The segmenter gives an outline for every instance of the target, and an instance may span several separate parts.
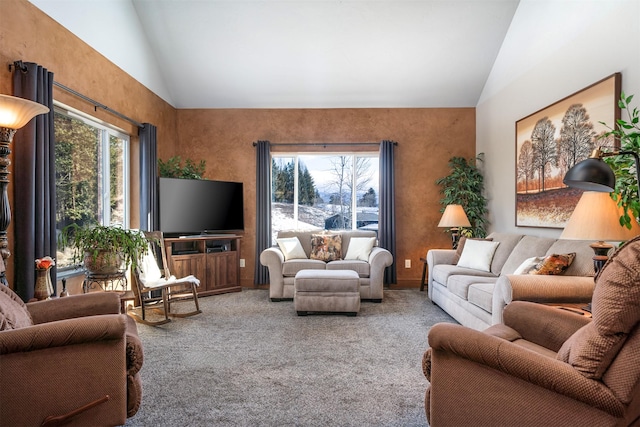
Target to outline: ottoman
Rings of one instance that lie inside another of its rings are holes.
[[[356,315],[360,307],[359,275],[354,270],[301,270],[296,275],[294,281],[294,305],[298,315],[305,315],[309,312],[336,312],[345,313],[352,316]]]

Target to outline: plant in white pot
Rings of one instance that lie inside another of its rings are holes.
[[[77,264],[83,262],[86,269],[95,274],[112,274],[127,268],[131,265],[135,269],[141,256],[147,251],[148,241],[140,231],[121,228],[117,226],[91,226],[81,227],[76,224],[71,224],[64,229],[61,238],[61,245],[71,247],[73,252],[73,262]]]

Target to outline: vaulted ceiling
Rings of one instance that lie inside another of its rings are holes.
[[[475,107],[518,5],[516,0],[225,0],[30,0],[38,7],[174,106],[178,108],[348,108]]]

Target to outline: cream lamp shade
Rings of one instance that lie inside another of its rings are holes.
[[[0,127],[8,128],[16,130],[21,128],[27,124],[31,119],[37,115],[49,112],[49,108],[39,103],[22,98],[6,95],[0,95]]]
[[[462,206],[457,204],[451,204],[447,205],[438,225],[438,227],[454,228],[463,227],[470,227],[471,225]]]
[[[640,227],[635,218],[631,217],[631,229],[621,225],[619,219],[623,213],[622,208],[617,206],[616,202],[612,199],[609,193],[592,191],[585,191],[581,197],[565,228],[561,235],[561,239],[578,239],[604,241],[626,241],[640,234]]]

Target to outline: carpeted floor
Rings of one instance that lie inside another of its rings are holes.
[[[327,314],[297,317],[292,301],[273,303],[268,300],[268,290],[247,290],[200,299],[203,314],[155,327],[137,324],[144,347],[145,357],[142,369],[143,399],[139,412],[127,422],[129,426],[425,426],[424,397],[426,382],[421,369],[422,354],[427,347],[427,332],[435,322],[456,322],[429,300],[425,292],[411,290],[386,290],[382,304],[363,302],[357,317]]]

